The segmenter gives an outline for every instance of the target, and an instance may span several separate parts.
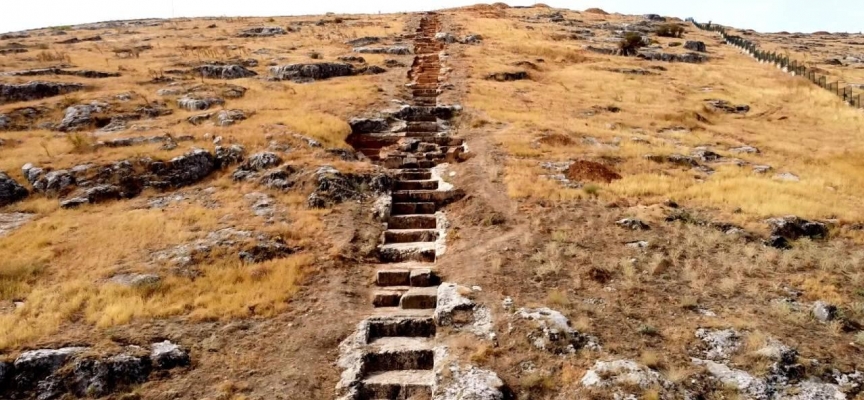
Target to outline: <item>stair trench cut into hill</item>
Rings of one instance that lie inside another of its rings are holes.
[[[441,26],[439,15],[432,13],[422,15],[419,27],[413,38],[415,59],[408,74],[410,101],[392,116],[404,124],[401,132],[363,132],[352,134],[347,141],[374,162],[390,170],[395,177],[388,208],[382,219],[386,226],[377,249],[379,264],[375,265],[375,286],[370,301],[373,310],[370,316],[362,321],[353,335],[342,343],[339,365],[344,369],[338,388],[344,400],[399,399],[432,399],[436,390],[436,369],[446,350],[436,345],[437,322],[434,317],[438,303],[440,279],[436,272],[436,259],[445,252],[447,220],[440,208],[453,199],[457,191],[441,178],[440,164],[457,161],[465,149],[463,140],[450,136],[448,120],[461,109],[457,106],[441,106],[438,101],[445,44],[434,39]]]

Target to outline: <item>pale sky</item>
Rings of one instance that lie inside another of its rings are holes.
[[[327,12],[350,13],[364,13],[418,11],[476,4],[479,0],[353,0],[349,1],[305,0],[118,0],[0,0],[0,32],[121,19],[217,16],[267,16],[323,14]],[[709,20],[734,27],[770,31],[809,32],[823,30],[835,32],[859,32],[864,30],[864,7],[861,0],[605,0],[510,0],[509,5],[529,5],[540,1],[554,7],[582,10],[591,7],[598,7],[610,12],[629,14],[653,13],[683,18],[692,17],[704,22]]]

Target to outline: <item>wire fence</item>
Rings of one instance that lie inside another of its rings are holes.
[[[687,21],[693,23],[697,28],[708,31],[718,32],[723,37],[727,44],[734,46],[761,62],[772,64],[787,73],[805,78],[824,89],[829,91],[841,98],[846,103],[857,108],[864,108],[864,96],[860,93],[854,93],[852,87],[845,85],[841,85],[840,81],[830,82],[835,79],[827,75],[821,74],[812,68],[808,68],[804,63],[793,60],[786,56],[775,52],[770,52],[762,50],[753,43],[739,36],[728,34],[726,28],[720,25],[698,23],[692,18],[688,18]]]

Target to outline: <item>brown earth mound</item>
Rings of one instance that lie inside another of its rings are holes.
[[[609,183],[615,180],[622,179],[622,176],[601,164],[594,162],[582,160],[578,160],[571,165],[566,172],[566,177],[572,181],[591,181]]]
[[[609,15],[609,13],[599,8],[590,8],[583,11],[586,13],[591,13],[605,15]]]
[[[551,8],[550,6],[544,3],[538,3],[531,6],[533,8]]]

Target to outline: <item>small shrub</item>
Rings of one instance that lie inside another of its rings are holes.
[[[655,33],[659,36],[664,37],[679,38],[683,37],[685,31],[684,27],[676,24],[664,24],[656,27]]]
[[[682,43],[680,42],[672,42],[667,45],[670,47],[678,47],[682,46]]]
[[[628,56],[636,54],[639,48],[643,47],[644,43],[640,34],[636,32],[627,32],[624,38],[619,44],[619,49],[622,55]]]
[[[599,196],[600,188],[598,185],[592,184],[588,184],[583,187],[583,191],[590,196],[595,198]]]
[[[71,152],[79,154],[90,152],[94,149],[94,140],[92,136],[86,134],[78,133],[74,133],[66,136],[67,140],[72,146]]]
[[[569,300],[568,300],[566,292],[562,291],[558,289],[553,289],[548,292],[547,297],[547,301],[550,305],[557,306],[565,306],[569,304]]]
[[[659,330],[655,327],[648,325],[643,325],[638,328],[637,332],[642,335],[647,336],[659,336]]]
[[[272,18],[268,18],[267,21],[269,23],[273,23],[277,21],[275,19],[271,17]]]
[[[321,59],[322,57],[322,56],[319,52],[313,51],[308,54],[311,59],[316,59],[314,60]]]

